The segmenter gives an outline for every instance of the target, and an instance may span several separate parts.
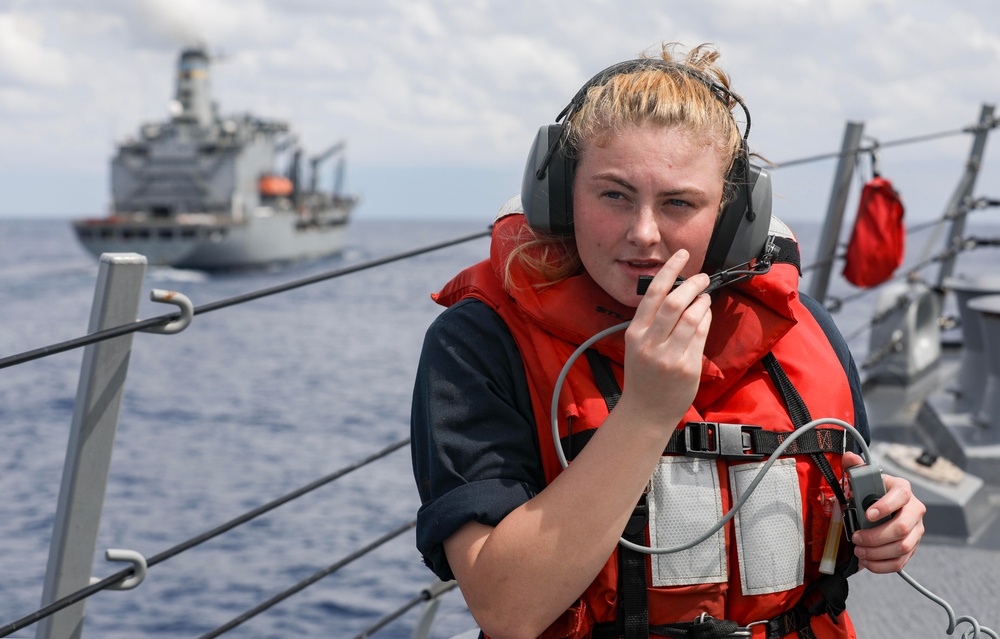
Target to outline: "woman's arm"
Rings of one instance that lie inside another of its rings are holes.
[[[534,498],[517,508],[494,527],[470,521],[444,542],[446,555],[475,619],[490,637],[536,637],[574,603],[607,562],[674,429],[693,401],[702,368],[702,354],[711,319],[710,298],[699,294],[708,284],[708,276],[696,275],[668,295],[670,286],[688,259],[685,251],[679,251],[656,276],[626,333],[625,380],[621,399],[606,421],[570,466]]]

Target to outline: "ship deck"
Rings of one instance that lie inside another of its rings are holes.
[[[957,615],[968,615],[977,619],[979,623],[993,629],[1000,628],[1000,583],[996,577],[1000,572],[1000,518],[996,518],[969,542],[929,537],[924,540],[904,571],[950,604]],[[916,591],[898,575],[878,575],[863,571],[850,579],[848,609],[857,630],[858,637],[942,637],[947,636],[948,616],[945,610]],[[993,488],[990,497],[995,508],[1000,509],[1000,492]],[[962,625],[955,636],[960,636],[971,627]]]
[[[985,627],[1000,629],[1000,541],[1000,485],[986,481],[975,493],[977,513],[970,516],[969,536],[927,534],[904,572],[950,604],[957,616],[970,615]],[[948,635],[948,615],[944,608],[924,597],[898,575],[877,575],[864,570],[850,579],[848,609],[860,637],[943,637]],[[866,384],[865,397],[871,422],[873,442],[890,441],[921,446],[929,443],[927,434],[915,426],[918,411],[925,397],[945,406],[943,398],[949,395],[948,381],[956,378],[959,362],[958,348],[946,347],[937,370],[907,388],[889,385]],[[929,507],[925,522],[929,530],[945,528],[955,522],[943,520],[956,517],[955,511],[940,507],[931,496],[918,494]],[[972,627],[963,623],[955,633],[959,637]],[[962,511],[972,511],[971,500]]]

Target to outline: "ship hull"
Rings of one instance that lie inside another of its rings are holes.
[[[74,221],[73,225],[77,238],[86,249],[98,257],[103,253],[132,252],[144,255],[150,265],[206,270],[222,270],[260,267],[273,264],[320,258],[339,253],[344,247],[348,218],[346,214],[321,221],[309,221],[291,211],[275,211],[264,208],[245,220],[235,221],[227,217],[207,215],[180,216],[167,220],[136,220],[114,217]]]

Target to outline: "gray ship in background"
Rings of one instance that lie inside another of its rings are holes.
[[[210,93],[210,56],[202,46],[182,50],[177,63],[176,93],[169,121],[142,124],[138,140],[130,139],[119,145],[111,164],[111,208],[109,217],[73,220],[73,226],[82,245],[96,256],[114,252],[133,252],[145,255],[149,264],[208,270],[243,268],[333,255],[343,249],[348,219],[359,198],[342,194],[344,161],[342,141],[310,159],[309,187],[303,188],[301,176],[302,150],[286,122],[260,119],[249,114],[220,116]],[[317,187],[320,164],[336,158],[331,192],[323,192]],[[284,172],[275,169],[279,154],[290,157]]]

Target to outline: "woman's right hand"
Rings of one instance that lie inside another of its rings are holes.
[[[709,296],[700,294],[710,284],[706,275],[694,275],[671,292],[671,286],[688,261],[688,252],[678,251],[654,278],[626,333],[625,382],[619,403],[573,462],[538,494],[507,515],[495,528],[472,520],[444,542],[446,555],[474,617],[488,635],[498,637],[537,637],[575,602],[608,561],[661,455],[664,444],[693,401],[700,379],[703,351],[711,320]]]
[[[672,290],[673,284],[689,260],[689,253],[682,248],[672,255],[653,279],[630,325],[626,330],[625,381],[621,400],[636,417],[674,426],[681,420],[693,401],[698,388],[702,367],[702,357],[711,322],[711,297],[702,293],[711,282],[706,274],[697,273]]]

